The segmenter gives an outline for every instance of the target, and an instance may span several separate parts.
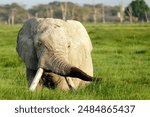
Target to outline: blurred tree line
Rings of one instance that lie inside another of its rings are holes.
[[[21,23],[33,17],[40,17],[49,18],[47,17],[54,18],[60,18],[65,20],[68,19],[72,19],[77,20],[83,22],[95,22],[93,23],[101,22],[105,23],[106,22],[124,22],[131,21],[129,22],[138,21],[148,21],[148,20],[150,17],[150,11],[144,0],[131,0],[131,3],[125,8],[124,9],[123,2],[119,3],[118,2],[118,6],[106,6],[102,4],[92,4],[94,5],[87,4],[81,5],[70,2],[59,2],[57,1],[51,2],[48,4],[41,4],[34,6],[33,7],[29,9],[25,9],[25,6],[14,3],[7,5],[0,6],[0,22],[2,22],[8,24]]]

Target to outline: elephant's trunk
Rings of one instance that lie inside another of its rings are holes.
[[[45,71],[48,71],[46,70],[51,71],[62,76],[69,77],[79,78],[85,81],[93,81],[102,80],[100,79],[96,79],[91,76],[88,75],[80,69],[76,67],[72,66],[66,62],[64,61],[61,60],[63,59],[59,59],[57,60],[54,61],[56,62],[52,61],[55,63],[51,64],[48,64],[47,62],[46,66],[42,66],[42,63],[39,67],[35,76],[30,87],[30,90],[33,91],[37,88],[36,87],[40,80],[45,69]],[[50,66],[51,65],[53,66]]]
[[[39,63],[39,68],[42,68],[49,71],[53,71],[52,72],[62,76],[69,77],[73,77],[77,78],[76,77],[81,79],[85,81],[93,81],[93,77],[90,76],[85,73],[85,72],[78,68],[69,64],[64,58],[60,57],[52,57],[48,60],[46,60],[42,59],[44,60],[41,59]]]
[[[77,77],[85,81],[93,81],[93,77],[88,75],[84,72],[78,68],[76,67],[71,67],[70,72],[67,76],[72,77]]]

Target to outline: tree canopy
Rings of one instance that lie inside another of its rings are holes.
[[[137,17],[139,21],[146,21],[147,19],[147,13],[149,9],[149,8],[145,1],[143,0],[133,0],[127,7],[125,10],[125,13],[128,17],[130,14],[128,13],[132,13],[132,16]]]

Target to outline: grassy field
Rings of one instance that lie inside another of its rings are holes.
[[[93,46],[93,51],[92,55],[94,67],[94,76],[101,76],[105,79],[100,83],[93,83],[86,87],[75,92],[65,92],[57,90],[49,90],[45,88],[42,92],[30,92],[27,87],[27,84],[25,76],[25,65],[18,56],[15,49],[16,45],[16,41],[17,33],[21,25],[14,26],[0,25],[0,99],[48,99],[46,100],[53,99],[99,99],[134,99],[150,99],[150,24],[135,24],[131,25],[127,24],[96,24],[98,25],[90,24],[85,24],[86,27],[91,38]]]

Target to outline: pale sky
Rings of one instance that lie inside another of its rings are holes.
[[[46,4],[53,1],[65,1],[65,0],[0,0],[0,5],[9,4],[13,3],[14,2],[21,4],[23,4],[27,7],[25,8],[30,8],[34,5],[36,5],[40,3],[41,4]],[[95,3],[102,3],[106,5],[111,5],[112,6],[117,5],[121,3],[121,0],[66,0],[68,1],[70,1],[75,3],[84,4],[84,3],[93,4],[93,1],[95,1]],[[131,0],[123,0],[124,6],[127,6]],[[148,5],[150,6],[150,0],[145,0]]]

